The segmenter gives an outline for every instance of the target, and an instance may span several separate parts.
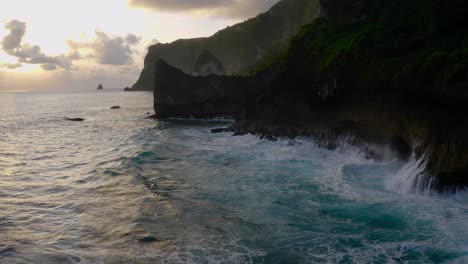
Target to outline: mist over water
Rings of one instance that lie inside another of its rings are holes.
[[[448,195],[438,195],[427,190],[421,180],[424,163],[414,160],[406,164],[396,161],[381,163],[367,160],[358,149],[344,146],[339,153],[318,148],[309,140],[271,142],[251,136],[233,137],[229,133],[211,135],[210,128],[226,126],[228,122],[181,120],[157,121],[145,119],[152,106],[152,93],[94,92],[54,92],[0,93],[0,263],[468,263],[468,194],[464,192]],[[68,122],[63,117],[85,117],[85,122]],[[121,110],[109,110],[112,105],[121,105]]]

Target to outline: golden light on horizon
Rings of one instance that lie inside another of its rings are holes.
[[[207,16],[199,12],[172,12],[143,8],[129,7],[129,0],[88,0],[74,1],[52,0],[17,0],[3,2],[0,11],[0,73],[8,73],[10,80],[0,80],[0,90],[10,89],[5,83],[11,84],[13,79],[18,81],[18,89],[28,89],[36,84],[39,76],[45,76],[40,82],[50,81],[56,78],[55,84],[71,85],[70,81],[79,82],[81,77],[95,78],[97,83],[102,78],[113,79],[115,86],[130,86],[135,82],[142,67],[147,45],[155,40],[165,43],[184,38],[206,37],[227,26],[240,22],[241,18]],[[93,43],[98,37],[96,32],[103,32],[112,40],[119,38],[124,38],[130,34],[138,37],[139,41],[135,46],[131,46],[133,59],[129,60],[132,64],[104,64],[96,58],[87,58],[97,51],[84,48],[78,51],[83,58],[71,60],[71,66],[64,65],[47,65],[43,63],[29,63],[18,56],[8,54],[2,48],[1,41],[11,32],[5,28],[5,24],[14,20],[26,23],[26,31],[20,44],[40,47],[40,53],[47,57],[54,58],[71,56],[75,51],[69,46],[68,41],[79,43]],[[123,71],[128,75],[124,79],[120,73]],[[32,74],[35,78],[28,78],[26,73]],[[6,74],[0,74],[0,78],[5,78]],[[32,84],[27,85],[28,81]],[[13,78],[16,72],[17,76]]]

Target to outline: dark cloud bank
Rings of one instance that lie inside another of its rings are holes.
[[[265,11],[279,0],[129,0],[129,5],[135,7],[150,8],[158,10],[176,12],[199,11],[205,11],[210,15],[219,17],[240,18],[249,18],[254,16],[261,12]]]

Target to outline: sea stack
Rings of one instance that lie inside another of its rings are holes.
[[[103,90],[104,89],[102,84],[99,84],[97,88],[97,90]]]

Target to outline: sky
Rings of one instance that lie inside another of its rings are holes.
[[[149,46],[158,42],[165,43],[183,38],[206,37],[228,26],[245,20],[267,10],[279,0],[0,0],[0,91],[18,91],[56,89],[95,89],[99,83],[110,88],[123,88],[131,85],[136,81],[143,66],[144,57]]]

